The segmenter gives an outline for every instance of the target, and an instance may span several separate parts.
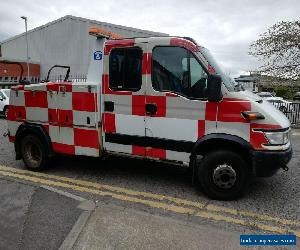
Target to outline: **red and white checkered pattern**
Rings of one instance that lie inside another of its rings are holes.
[[[124,145],[105,141],[105,134],[117,134],[143,137],[144,136],[177,141],[194,142],[206,135],[214,133],[223,133],[237,136],[249,142],[256,150],[262,150],[262,144],[268,142],[262,133],[254,131],[255,128],[281,128],[289,126],[288,122],[282,120],[282,116],[265,103],[261,104],[251,101],[240,93],[229,92],[223,87],[224,99],[219,103],[196,100],[191,100],[170,92],[160,92],[153,89],[151,77],[152,51],[155,46],[180,46],[192,51],[211,73],[216,72],[196,45],[188,40],[181,38],[160,37],[162,38],[145,38],[114,40],[107,41],[104,48],[104,58],[101,91],[99,84],[80,83],[76,84],[68,83],[42,83],[37,85],[19,86],[12,89],[11,94],[11,103],[8,114],[9,138],[13,142],[18,128],[24,121],[42,124],[50,136],[54,151],[58,153],[94,156],[98,156],[102,147],[102,135],[104,139],[103,148],[109,151],[155,158],[189,162],[190,153],[178,152],[159,148],[143,147],[136,145]],[[109,88],[109,55],[111,50],[116,47],[132,47],[134,46],[140,47],[143,51],[142,70],[142,84],[141,89],[135,92],[129,91],[114,91]],[[267,119],[257,122],[249,122],[241,116],[241,111],[255,111],[262,112]],[[145,108],[146,103],[152,103],[157,105],[157,114],[147,116]],[[114,112],[103,111],[103,104],[106,100],[114,103]],[[100,120],[102,124],[102,128],[97,127]],[[102,129],[103,133],[98,132]]]
[[[51,138],[53,150],[58,153],[94,156],[98,156],[100,147],[98,124],[99,118],[98,114],[97,91],[97,84],[82,83],[74,84],[69,82],[61,83],[43,83],[35,85],[21,86],[14,87],[11,91],[10,102],[14,104],[9,106],[8,119],[10,141],[14,141],[14,138],[19,125],[25,121],[42,125]]]

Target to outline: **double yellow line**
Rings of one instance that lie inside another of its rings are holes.
[[[169,196],[144,192],[108,185],[96,183],[88,181],[80,180],[59,176],[19,169],[2,166],[0,166],[0,175],[23,180],[43,185],[70,189],[76,191],[99,195],[102,196],[108,196],[113,198],[119,200],[141,204],[154,208],[163,209],[172,212],[182,214],[188,214],[193,216],[215,221],[220,221],[262,230],[282,234],[290,233],[294,234],[298,237],[300,237],[300,231],[296,231],[300,229],[300,221],[289,220],[249,211],[244,211],[210,204],[206,204]]]

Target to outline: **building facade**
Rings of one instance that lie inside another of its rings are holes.
[[[298,80],[280,78],[256,73],[250,73],[250,75],[240,75],[239,77],[235,78],[235,81],[241,84],[245,89],[250,91],[253,92],[266,92],[264,91],[271,92],[276,92],[277,89],[281,87],[288,89],[291,93],[296,93],[294,92],[300,91],[300,81]]]
[[[137,37],[166,36],[167,34],[138,29],[107,23],[87,19],[68,15],[39,27],[32,30],[28,31],[29,49],[29,56],[31,61],[39,62],[40,68],[40,79],[45,79],[48,71],[53,65],[66,65],[71,67],[70,78],[77,80],[84,80],[87,73],[95,38],[89,35],[88,31],[91,26],[99,27],[118,34],[125,38]],[[9,60],[26,61],[26,37],[24,33],[0,42],[1,51],[0,60],[4,58]],[[51,80],[59,80],[66,71],[61,70],[55,70],[51,76]],[[30,70],[30,78],[35,77]],[[16,77],[4,75],[1,77]],[[27,70],[25,66],[24,71]]]
[[[0,61],[0,88],[9,88],[14,85],[18,84],[21,80],[27,81],[27,62],[16,59],[14,59],[10,58],[10,59],[1,57],[3,58]],[[32,83],[38,83],[40,80],[40,64],[37,62],[30,61],[29,64],[29,69],[30,77],[29,81]]]
[[[244,88],[246,90],[253,92],[258,92],[258,82],[257,75],[253,75],[251,74],[249,75],[241,75],[238,77],[234,79],[237,83],[241,84]]]

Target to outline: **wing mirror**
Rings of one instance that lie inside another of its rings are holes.
[[[221,101],[223,96],[222,93],[221,89],[222,83],[222,79],[220,76],[216,75],[209,75],[208,78],[207,87],[208,101],[213,102],[217,102]]]

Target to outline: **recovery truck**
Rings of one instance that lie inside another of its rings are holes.
[[[177,163],[191,168],[193,177],[206,195],[214,199],[230,200],[240,197],[245,190],[252,176],[268,177],[276,173],[279,168],[287,169],[286,165],[292,157],[292,150],[290,140],[290,123],[284,114],[258,96],[242,89],[228,76],[223,72],[207,49],[199,45],[192,38],[175,37],[121,38],[112,33],[96,28],[90,28],[90,35],[94,36],[95,42],[86,82],[74,83],[67,80],[60,82],[51,82],[47,79],[40,84],[22,85],[11,88],[8,116],[8,129],[9,141],[14,143],[17,160],[22,159],[27,167],[32,170],[40,170],[46,167],[50,157],[56,154],[79,155],[98,157],[109,154],[115,154]]]

